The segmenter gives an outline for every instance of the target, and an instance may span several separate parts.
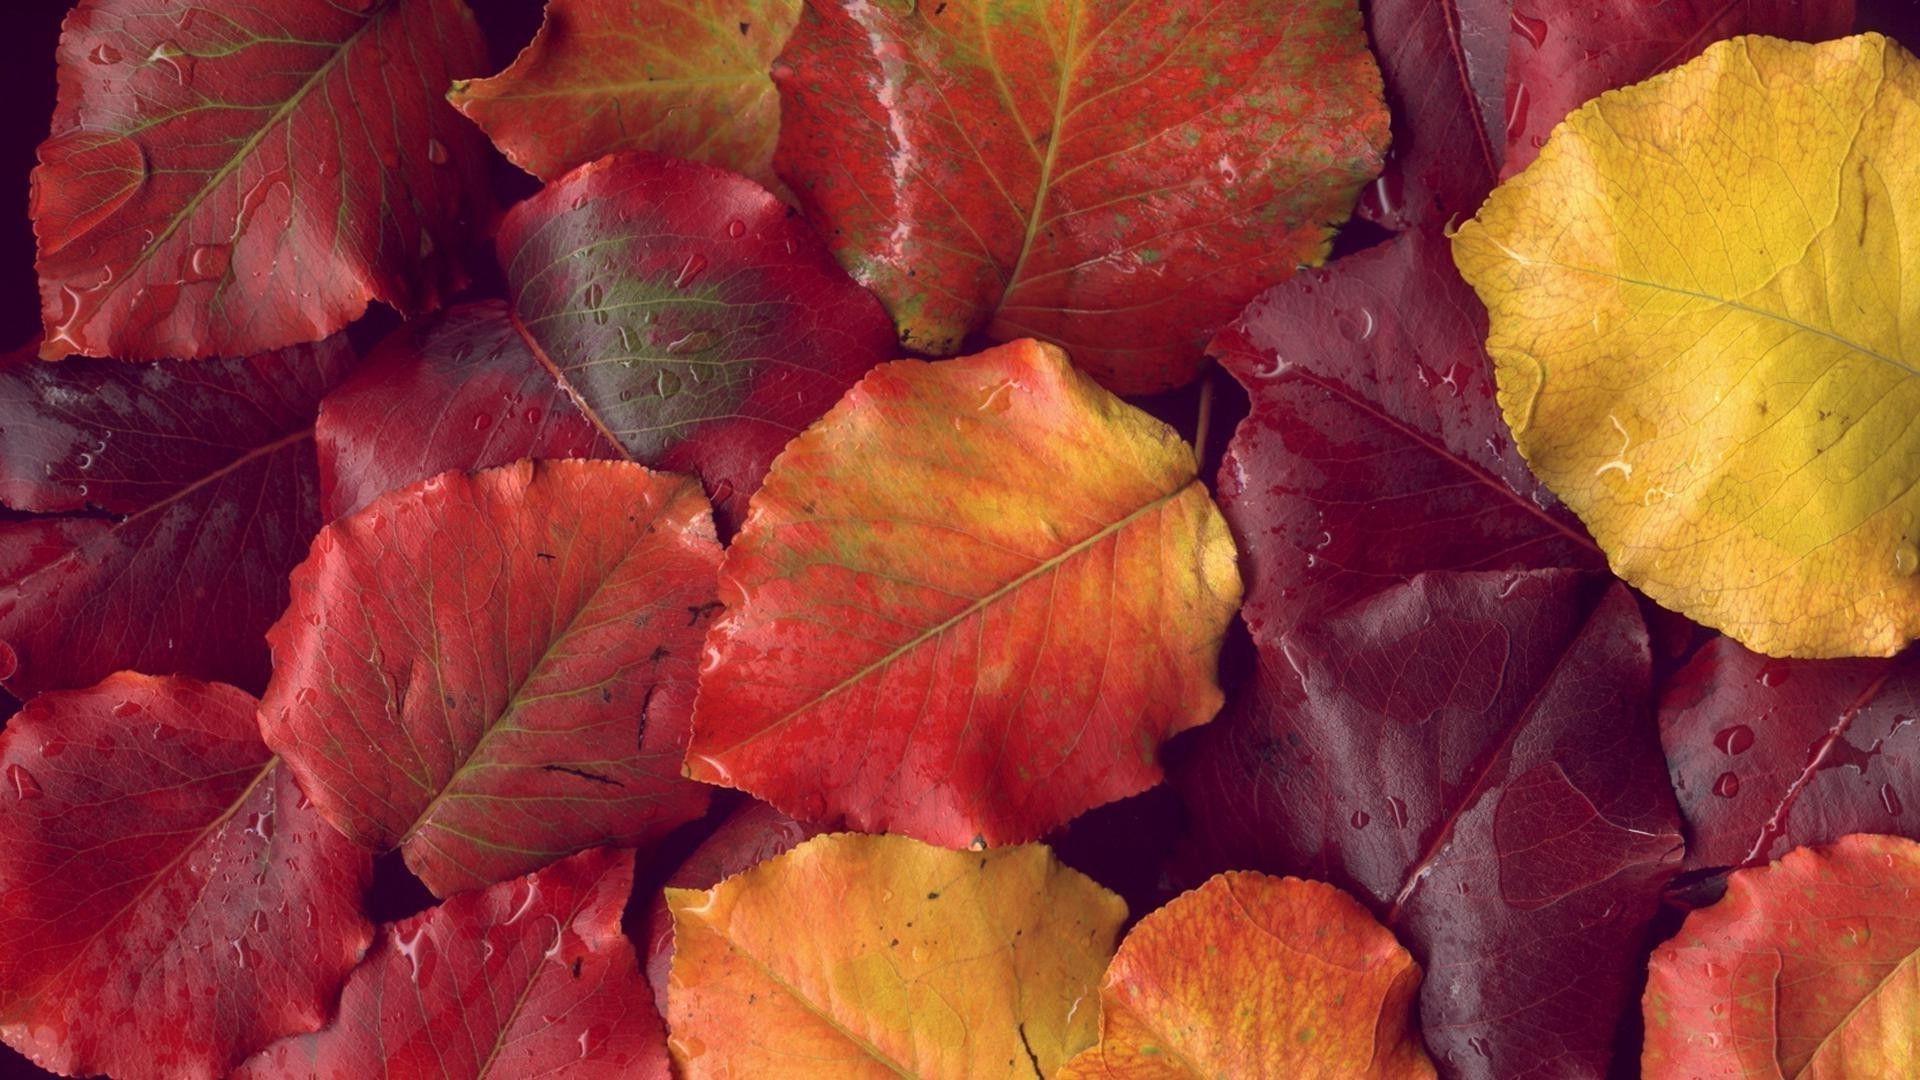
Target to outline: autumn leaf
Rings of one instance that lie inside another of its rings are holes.
[[[559,1075],[575,1080],[668,1080],[662,1021],[647,1002],[631,946],[618,925],[634,876],[632,853],[598,849],[576,854],[537,873],[451,898],[434,909],[382,928],[369,956],[346,983],[334,1022],[318,1033],[282,1040],[235,1072],[234,1080],[354,1080],[374,1076],[430,1076],[458,1080],[508,1080]]]
[[[622,462],[525,462],[475,474],[447,473],[388,495],[320,531],[309,559],[293,572],[291,607],[269,633],[277,661],[260,708],[266,743],[283,755],[322,815],[363,846],[401,849],[408,866],[439,896],[500,881],[586,847],[643,843],[702,813],[706,792],[678,776],[701,636],[714,609],[712,576],[720,555],[705,502],[692,481]]]
[[[1533,161],[1551,130],[1577,107],[1604,92],[1657,75],[1693,58],[1712,43],[1744,33],[1814,41],[1845,35],[1854,24],[1855,0],[1683,0],[1514,0],[1508,62],[1505,173],[1510,176]]]
[[[1110,5],[954,0],[943,4],[808,4],[774,74],[784,110],[776,166],[823,228],[844,265],[887,304],[905,347],[950,355],[978,328],[997,341],[1038,336],[1065,346],[1088,372],[1118,393],[1140,393],[1184,383],[1196,373],[1206,339],[1260,289],[1326,254],[1331,225],[1346,218],[1358,189],[1378,172],[1388,135],[1379,77],[1352,0],[1311,0],[1279,5],[1253,0]]]
[[[1444,239],[1423,227],[1318,270],[1309,270],[1259,296],[1208,349],[1249,393],[1252,411],[1236,431],[1221,468],[1218,497],[1241,550],[1249,589],[1244,615],[1257,640],[1274,641],[1298,622],[1315,619],[1424,570],[1604,568],[1604,559],[1576,522],[1529,473],[1510,441],[1494,399],[1491,366],[1482,348],[1486,320],[1478,301],[1452,268]]]
[[[513,64],[493,78],[456,81],[448,99],[484,130],[511,161],[546,181],[613,151],[646,150],[712,163],[758,178],[769,178],[780,116],[778,99],[768,72],[798,18],[801,0],[697,0],[685,4],[661,0],[547,0],[542,28]]]
[[[342,981],[364,951],[372,933],[358,906],[371,876],[371,860],[320,819],[257,736],[252,697],[229,686],[122,672],[89,689],[45,693],[8,720],[0,744],[6,811],[0,814],[0,1038],[47,1068],[68,1075],[219,1077],[266,1042],[324,1025]]]
[[[287,573],[303,556],[320,521],[312,435],[318,399],[350,372],[355,359],[343,337],[318,344],[239,360],[132,365],[111,361],[74,360],[58,366],[35,362],[24,349],[0,361],[0,504],[40,516],[10,515],[0,522],[0,682],[22,698],[47,689],[86,687],[121,669],[188,674],[258,690],[268,681],[265,630],[287,605]]]
[[[1230,537],[1175,432],[1077,374],[1059,349],[1025,340],[940,365],[908,360],[880,366],[781,454],[725,558],[719,595],[727,610],[710,633],[688,760],[688,775],[750,792],[797,818],[904,834],[954,847],[1030,840],[1093,806],[1145,789],[1161,778],[1154,751],[1170,735],[1208,721],[1221,704],[1214,672],[1220,641],[1240,596]]]
[[[1794,847],[1830,843],[1857,831],[1920,835],[1920,734],[1912,726],[1920,711],[1920,657],[1910,652],[1892,659],[1778,660],[1758,655],[1723,637],[1708,643],[1665,688],[1661,708],[1661,737],[1689,838],[1688,865],[1703,868],[1763,864]]]
[[[1826,847],[1795,849],[1770,866],[1737,871],[1730,877],[1726,897],[1712,907],[1692,912],[1676,937],[1653,951],[1645,998],[1646,1040],[1641,1066],[1645,1076],[1790,1077],[1813,1080],[1908,1076],[1920,1069],[1920,1028],[1912,1022],[1917,1009],[1914,972],[1920,957],[1920,937],[1912,917],[1912,894],[1920,885],[1920,847],[1905,839],[1855,834]]]
[[[321,339],[350,323],[375,299],[410,315],[432,309],[465,282],[459,258],[488,188],[478,135],[440,99],[450,77],[475,73],[484,63],[484,44],[460,0],[287,0],[268,6],[232,0],[84,0],[68,15],[60,45],[60,98],[34,177],[34,219],[48,359],[73,354],[139,359],[241,355]]]
[[[1330,881],[1368,904],[1425,968],[1420,1007],[1426,1046],[1449,1078],[1607,1077],[1619,1018],[1631,1007],[1644,934],[1679,860],[1681,836],[1650,719],[1647,635],[1630,593],[1601,576],[1569,571],[1426,573],[1325,618],[1305,623],[1263,650],[1252,684],[1217,722],[1196,735],[1175,777],[1194,819],[1189,865],[1245,867]]]
[[[1904,337],[1898,281],[1908,260],[1898,221],[1920,189],[1920,159],[1897,149],[1920,124],[1920,66],[1903,50],[1872,34],[1814,46],[1750,37],[1721,43],[1670,74],[1601,98],[1577,111],[1525,172],[1502,185],[1454,239],[1457,263],[1488,305],[1501,405],[1534,472],[1582,518],[1621,576],[1660,603],[1771,655],[1891,655],[1920,631],[1919,441],[1905,423],[1920,401]]]
[[[1034,845],[972,852],[935,849],[904,837],[839,834],[819,837],[707,890],[668,890],[676,937],[669,995],[670,1049],[683,1077],[778,1076],[785,1078],[955,1078],[1051,1076],[1073,1054],[1094,1042],[1097,1024],[1093,998],[1126,912],[1123,902]]]
[[[1202,1080],[1231,1076],[1337,1080],[1434,1077],[1435,1073],[1413,1030],[1412,1015],[1420,968],[1359,903],[1325,883],[1239,872],[1222,874],[1145,917],[1126,937],[1108,970],[1101,994],[1101,1042],[1066,1064],[1059,1080]]]

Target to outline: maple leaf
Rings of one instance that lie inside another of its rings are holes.
[[[1072,1060],[1056,1075],[1062,1080],[1202,1080],[1231,1076],[1291,1077],[1300,1080],[1416,1080],[1435,1076],[1411,1024],[1420,971],[1402,947],[1354,899],[1323,883],[1237,872],[1218,875],[1146,917],[1129,933],[1110,965],[1101,992],[1101,1040]]]
[[[678,776],[704,623],[713,610],[713,573],[720,556],[705,501],[692,481],[623,462],[525,462],[474,474],[450,472],[388,495],[320,531],[309,559],[293,572],[293,603],[269,633],[277,663],[260,711],[263,736],[285,759],[324,816],[354,840],[374,849],[400,848],[408,865],[438,896],[499,881],[588,846],[638,844],[702,813],[706,792]]]
[[[1690,914],[1677,936],[1653,951],[1644,1003],[1647,1035],[1641,1065],[1645,1076],[1795,1077],[1812,1080],[1907,1076],[1920,1067],[1920,1043],[1914,973],[1920,961],[1920,939],[1912,915],[1912,894],[1920,885],[1920,847],[1905,839],[1857,834],[1820,848],[1797,848],[1770,866],[1735,871],[1721,902]]]
[[[1330,226],[1346,217],[1358,189],[1378,171],[1388,135],[1379,77],[1352,0],[1312,0],[1280,5],[1255,0],[1109,5],[954,0],[941,4],[808,4],[774,75],[784,110],[775,166],[822,225],[842,262],[885,301],[906,347],[935,354],[956,353],[968,333],[983,328],[995,341],[1035,336],[1060,343],[1099,381],[1120,393],[1140,393],[1184,383],[1197,372],[1204,341],[1259,289],[1326,255]]]
[[[319,818],[257,735],[253,697],[226,685],[122,673],[84,690],[47,692],[26,705],[0,732],[0,763],[10,804],[0,818],[0,1037],[47,1068],[68,1075],[107,1072],[117,1076],[218,1077],[269,1041],[323,1025],[342,981],[366,948],[372,932],[358,908],[372,873],[371,860]]]
[[[548,0],[540,30],[511,66],[492,78],[456,81],[448,99],[487,133],[510,161],[546,180],[607,154],[625,150],[648,150],[711,163],[769,180],[780,116],[778,98],[768,72],[798,19],[801,0],[698,0],[686,4],[660,0]]]
[[[0,519],[0,680],[15,695],[88,686],[121,669],[187,674],[260,690],[269,675],[264,631],[286,606],[286,577],[321,524],[312,438],[317,401],[351,371],[355,358],[343,337],[317,344],[238,360],[131,365],[112,361],[74,360],[57,366],[35,362],[23,350],[0,361],[0,504],[41,516]]]
[[[1184,445],[1170,428],[1119,401],[1073,369],[1058,348],[1024,340],[952,362],[897,361],[875,369],[777,459],[722,567],[720,598],[727,609],[710,634],[688,758],[689,776],[749,791],[796,817],[960,846],[1030,840],[1088,808],[1147,788],[1161,778],[1154,750],[1169,735],[1208,721],[1221,703],[1214,672],[1220,642],[1240,595],[1230,539]]]
[[[382,927],[371,952],[346,982],[335,1019],[325,1030],[276,1042],[236,1072],[233,1080],[359,1080],[372,1076],[429,1076],[460,1080],[511,1080],[539,1076],[565,1076],[574,1080],[669,1080],[661,1019],[647,1003],[631,945],[619,930],[620,915],[633,883],[633,854],[596,848],[572,856],[531,875],[457,896],[419,915]]]
[[[687,1080],[719,1076],[779,1076],[785,1078],[947,1078],[1051,1076],[1068,1057],[1094,1042],[1097,1010],[1089,1006],[1125,915],[1125,903],[1035,845],[972,852],[937,849],[904,837],[836,834],[816,838],[707,890],[668,890],[676,938],[669,993],[670,1049]]]
[[[440,99],[450,77],[472,73],[484,63],[484,47],[471,15],[459,0],[284,0],[269,6],[233,0],[83,0],[66,19],[59,50],[60,94],[50,137],[40,148],[32,203],[48,358],[79,354],[137,359],[242,355],[321,339],[353,321],[376,299],[410,315],[429,310],[465,282],[459,259],[487,188],[479,136]]]

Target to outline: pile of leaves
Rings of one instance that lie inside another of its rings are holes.
[[[1896,1077],[1919,1071],[1920,787],[1920,329],[1909,283],[1920,269],[1920,72],[1893,7],[1849,0],[1165,0],[546,0],[78,0],[58,30],[57,94],[29,200],[41,331],[0,367],[0,1040],[45,1070],[119,1077]]]

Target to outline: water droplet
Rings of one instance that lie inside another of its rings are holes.
[[[1509,103],[1508,114],[1506,120],[1506,128],[1509,140],[1517,138],[1520,132],[1525,129],[1530,105],[1530,91],[1525,83],[1519,83],[1513,90]]]
[[[8,780],[12,787],[16,798],[23,801],[41,798],[43,793],[38,781],[21,765],[15,763],[8,765],[6,772]]]
[[[119,62],[122,58],[121,52],[112,45],[103,42],[95,46],[88,54],[88,60],[97,65],[111,65]]]
[[[1364,828],[1369,824],[1371,820],[1370,816],[1364,810],[1357,810],[1350,816],[1350,823],[1353,828],[1358,829]]]
[[[665,350],[669,355],[682,356],[711,349],[718,339],[718,334],[709,329],[696,329],[685,334],[668,344]]]
[[[1386,801],[1390,820],[1395,828],[1405,828],[1409,822],[1408,809],[1404,801],[1396,797],[1388,797]]]
[[[656,396],[664,399],[672,397],[678,393],[682,386],[682,380],[679,374],[666,367],[662,367],[657,370],[656,379]]]
[[[673,285],[677,288],[684,288],[694,281],[708,267],[708,261],[704,255],[697,252],[690,255],[674,280]]]
[[[111,711],[113,716],[120,718],[127,718],[140,714],[143,710],[143,706],[138,702],[131,700],[123,700],[116,704]]]
[[[194,58],[177,44],[171,41],[162,41],[156,45],[147,57],[147,62],[165,65],[177,83],[188,85],[192,81]]]
[[[195,282],[212,280],[225,274],[230,265],[231,248],[224,244],[207,244],[196,246],[191,252],[188,263],[188,280]]]
[[[1730,756],[1736,756],[1750,748],[1754,740],[1753,730],[1745,725],[1735,725],[1719,731],[1714,738],[1714,744],[1721,752]]]
[[[486,430],[491,426],[493,419],[491,415],[483,413],[475,416],[472,425],[472,429],[477,432]]]
[[[1791,665],[1784,661],[1774,660],[1766,663],[1756,677],[1756,681],[1769,689],[1779,687],[1787,681],[1791,673]]]
[[[1543,20],[1526,15],[1516,10],[1511,15],[1510,24],[1513,31],[1521,36],[1536,50],[1542,47],[1548,35],[1549,25]]]
[[[746,224],[741,220],[736,219],[728,223],[727,230],[729,236],[736,239],[743,237],[746,231]]]
[[[543,415],[542,410],[536,407],[529,407],[523,414],[523,420],[529,424],[537,424]]]
[[[1903,811],[1903,806],[1898,794],[1890,784],[1883,784],[1880,789],[1880,798],[1887,813],[1891,816],[1899,816]]]
[[[1895,547],[1893,558],[1895,573],[1903,576],[1911,576],[1920,570],[1920,549],[1913,544],[1904,542]]]
[[[432,164],[438,166],[447,164],[449,157],[447,149],[443,143],[436,138],[429,138],[426,150],[427,160]]]
[[[1363,343],[1371,339],[1377,331],[1377,319],[1370,309],[1363,307],[1353,312],[1342,312],[1338,318],[1339,327],[1343,335],[1351,341],[1357,343]]]
[[[1724,798],[1730,798],[1736,796],[1740,789],[1740,779],[1734,772],[1724,772],[1716,780],[1712,788],[1713,793]]]

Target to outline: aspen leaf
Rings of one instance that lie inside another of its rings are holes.
[[[1751,36],[1724,41],[1666,75],[1597,98],[1571,115],[1528,169],[1501,186],[1454,240],[1456,263],[1487,305],[1501,406],[1532,469],[1582,518],[1618,573],[1657,601],[1774,656],[1891,655],[1920,630],[1920,432],[1909,423],[1920,405],[1916,334],[1901,284],[1920,263],[1920,157],[1909,146],[1920,126],[1920,63],[1883,37],[1869,34],[1813,46]]]

